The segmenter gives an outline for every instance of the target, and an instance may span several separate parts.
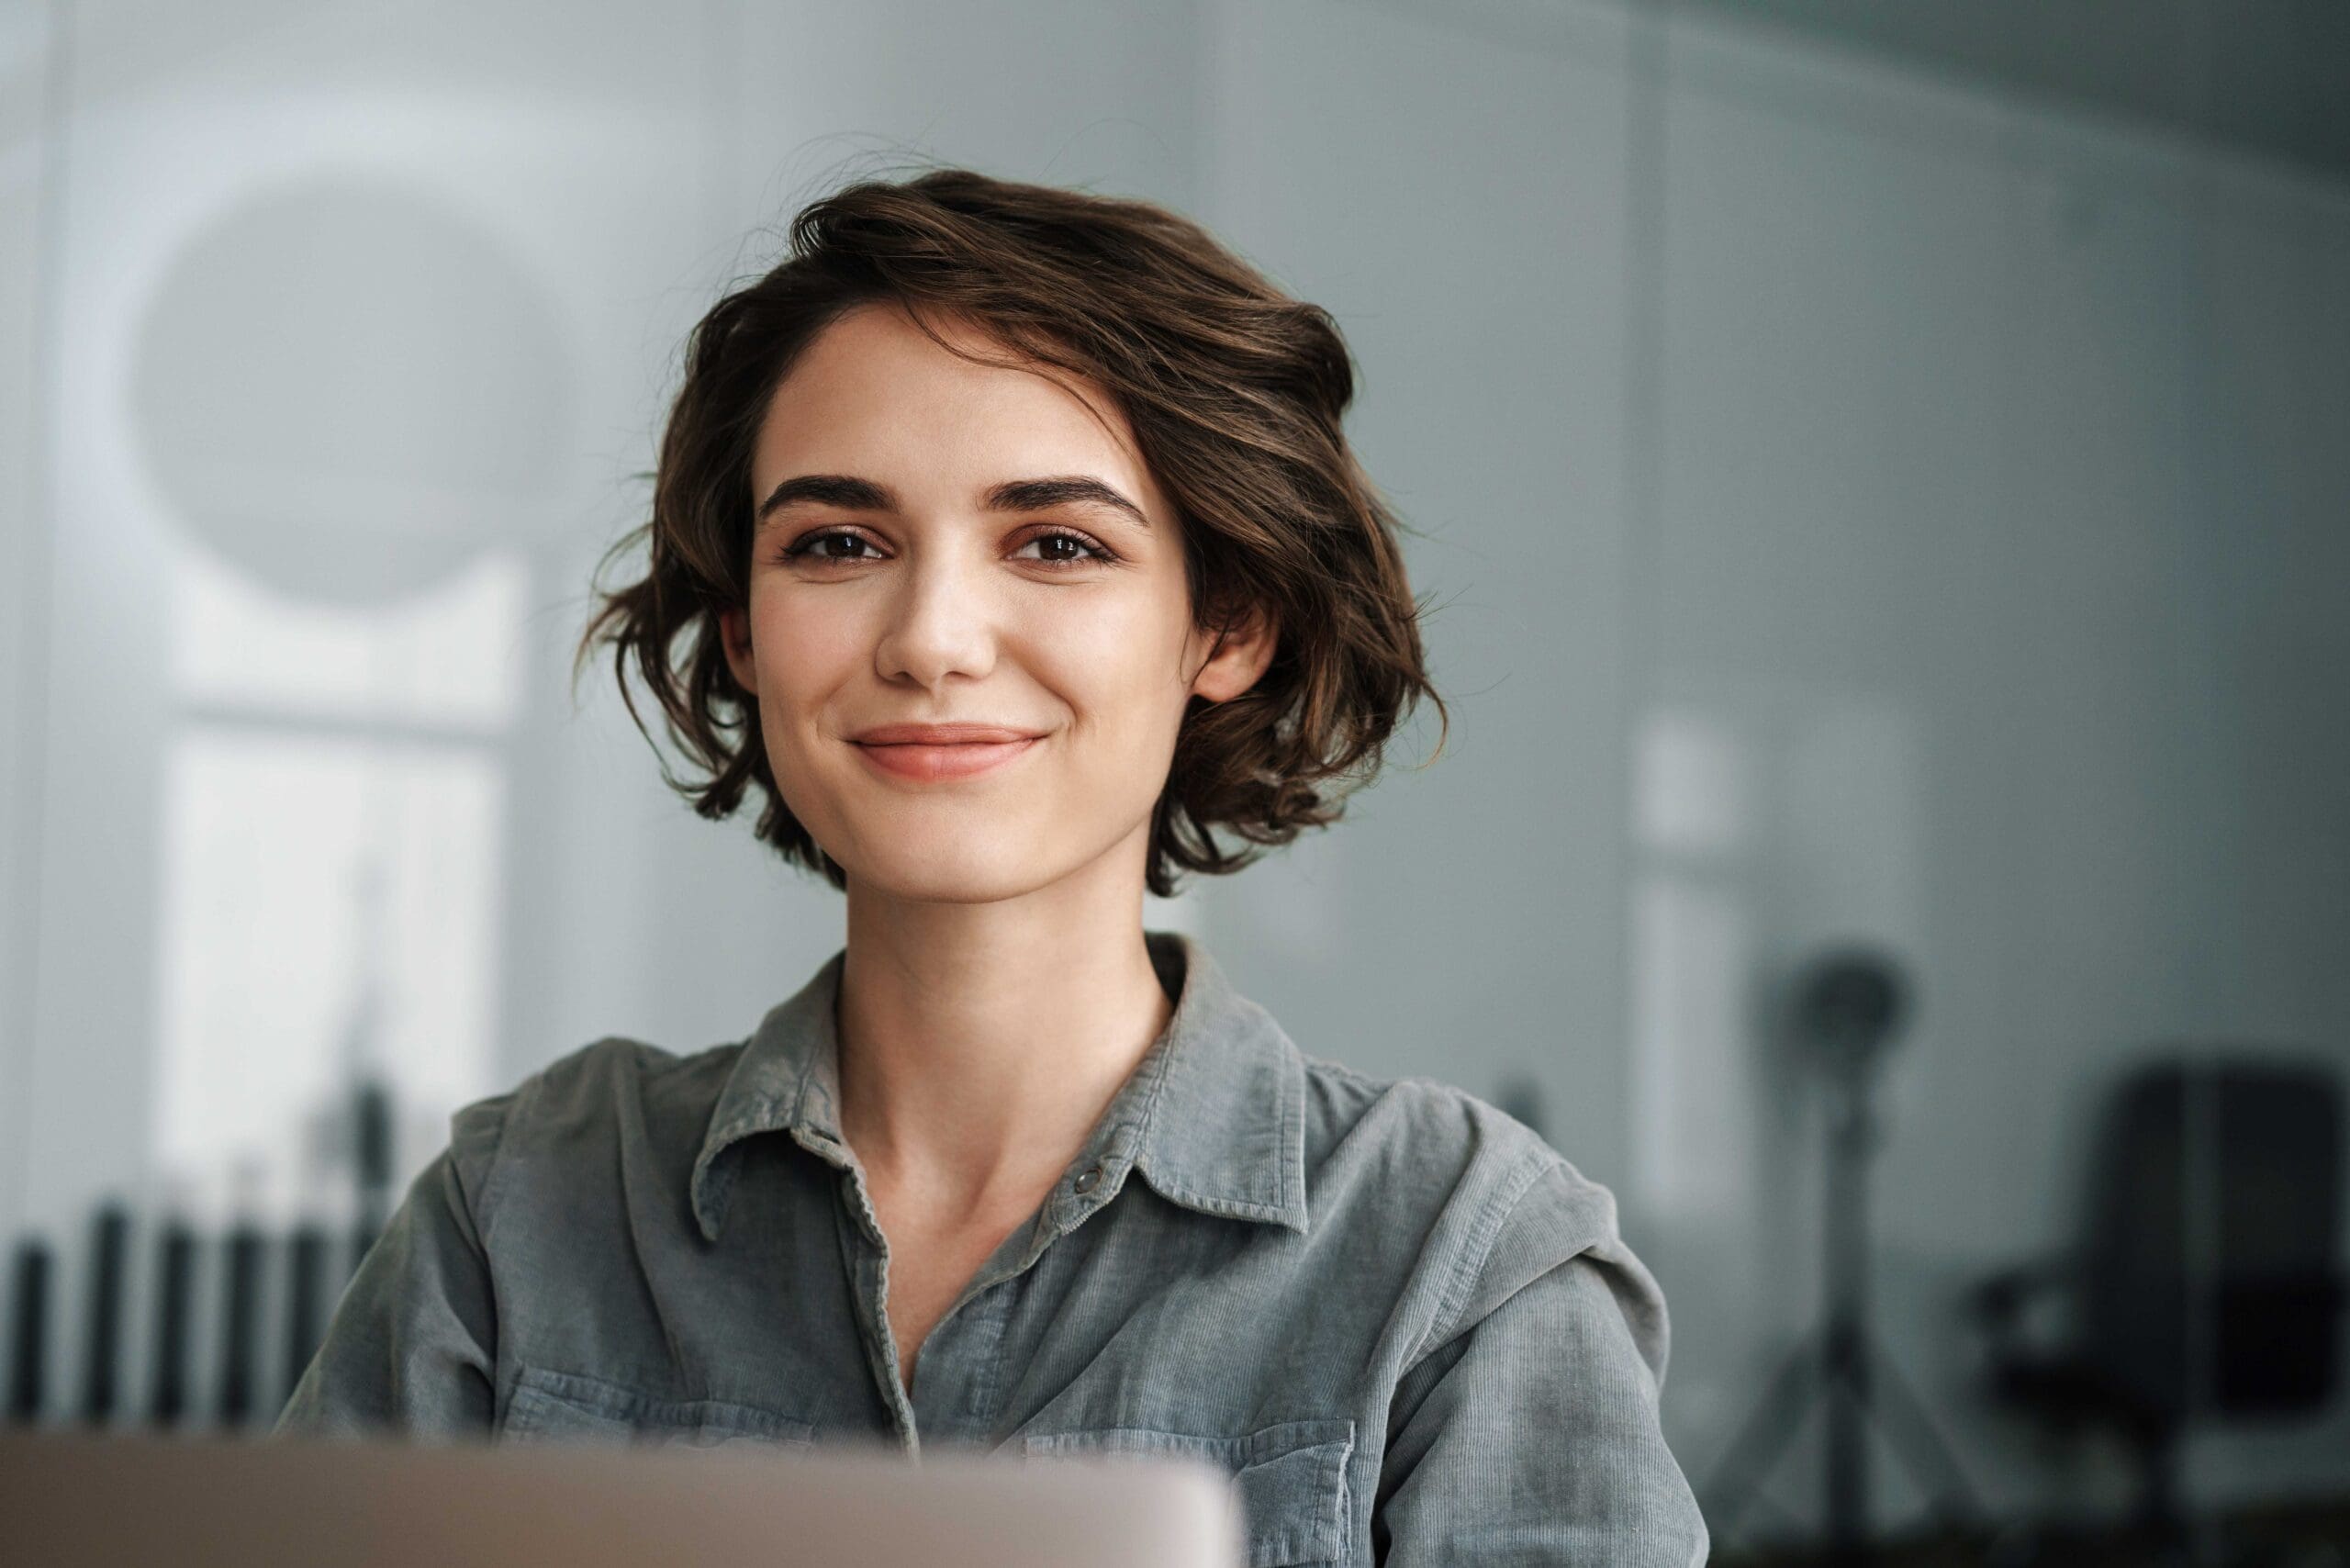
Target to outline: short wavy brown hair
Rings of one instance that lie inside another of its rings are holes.
[[[729,817],[754,787],[763,798],[756,835],[845,891],[847,879],[786,805],[772,776],[755,703],[735,681],[723,652],[719,613],[746,605],[754,516],[751,475],[755,443],[773,393],[822,330],[854,307],[900,303],[940,345],[978,363],[1077,373],[1116,398],[1151,472],[1177,510],[1196,625],[1225,631],[1254,611],[1270,612],[1277,628],[1273,658],[1251,689],[1221,703],[1193,698],[1154,813],[1146,883],[1159,897],[1174,896],[1177,870],[1225,874],[1252,864],[1259,853],[1219,845],[1214,829],[1267,846],[1339,818],[1345,795],[1371,779],[1401,714],[1425,694],[1449,719],[1429,680],[1397,534],[1405,528],[1360,468],[1340,429],[1356,384],[1349,353],[1327,311],[1288,297],[1191,219],[1152,204],[935,167],[905,181],[863,180],[811,203],[791,222],[788,260],[718,300],[687,340],[683,376],[660,443],[649,518],[613,545],[594,574],[598,605],[578,644],[572,678],[599,646],[610,647],[622,698],[639,730],[653,741],[631,689],[631,667],[660,706],[669,735],[693,767],[682,778],[663,760],[663,778],[707,819]],[[997,361],[953,348],[921,316],[927,306],[972,320],[1016,357]],[[607,590],[606,569],[638,545],[650,545],[641,577]]]

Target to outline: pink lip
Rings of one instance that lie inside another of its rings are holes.
[[[945,722],[900,722],[878,725],[859,732],[848,737],[855,743],[868,745],[954,745],[986,742],[1012,742],[1031,738],[1039,732],[985,722],[962,721]]]
[[[936,745],[856,743],[856,749],[877,767],[898,777],[924,781],[965,778],[987,772],[1024,753],[1043,737],[1031,735],[1010,741]]]

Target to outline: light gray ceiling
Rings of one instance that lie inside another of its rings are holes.
[[[2181,129],[2350,182],[2350,0],[1657,0],[1742,17],[1888,53],[1918,65],[1980,79],[2007,88]]]

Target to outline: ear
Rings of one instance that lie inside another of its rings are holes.
[[[1192,682],[1192,692],[1219,703],[1248,691],[1267,668],[1277,646],[1278,621],[1268,611],[1259,607],[1250,609],[1224,632],[1203,632],[1200,635],[1210,653]]]
[[[750,638],[747,610],[739,607],[720,611],[719,621],[722,647],[730,667],[737,682],[745,692],[755,697],[757,692],[755,664]]]

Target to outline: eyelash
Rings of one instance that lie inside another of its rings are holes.
[[[1046,539],[1067,538],[1095,553],[1095,559],[1074,557],[1057,559],[1037,558],[1036,564],[1061,570],[1099,563],[1115,563],[1120,557],[1089,536],[1072,530],[1055,528],[1031,535],[1020,547]],[[833,528],[820,530],[802,536],[780,553],[780,559],[788,561],[811,556],[820,565],[857,564],[871,557],[822,556],[812,554],[822,541],[836,537],[848,538],[870,544],[866,535],[849,529]]]

